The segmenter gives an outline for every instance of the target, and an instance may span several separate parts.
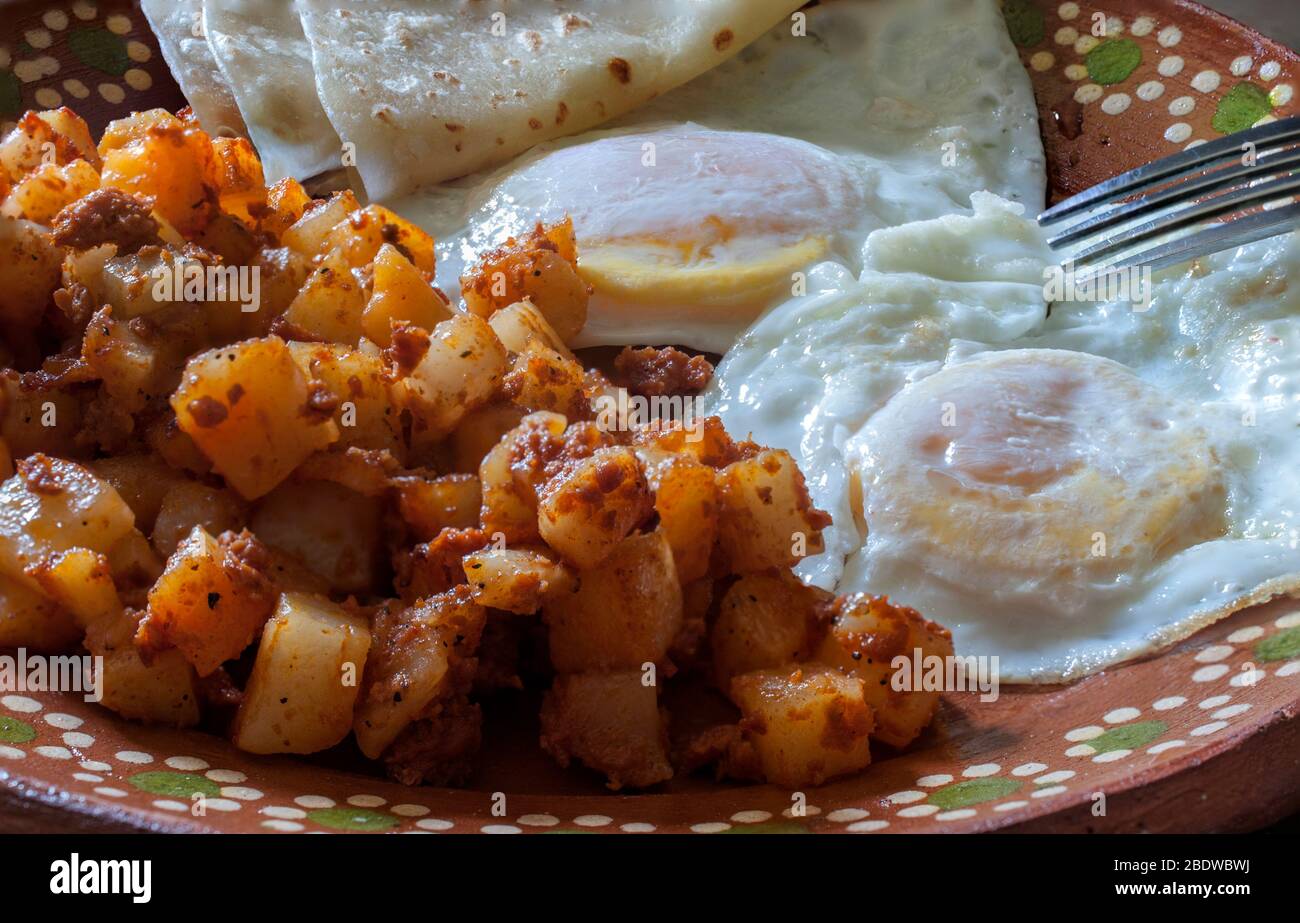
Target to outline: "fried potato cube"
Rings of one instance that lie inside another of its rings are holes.
[[[813,507],[803,476],[787,451],[769,449],[726,466],[718,475],[720,497],[719,548],[725,555],[730,573],[749,573],[773,567],[786,568],[795,566],[803,557],[823,551],[821,531],[830,521],[829,516]]]
[[[339,432],[338,445],[390,451],[396,459],[405,460],[406,454],[399,411],[386,377],[383,362],[379,355],[334,344],[290,343],[289,348],[305,377],[311,382],[323,384],[336,400],[333,417]]]
[[[831,670],[814,670],[792,666],[782,669],[760,670],[733,678],[729,695],[741,710],[743,737],[755,747],[766,781],[792,789],[819,785],[833,778],[862,769],[870,764],[869,736],[874,727],[872,712],[864,697],[862,680]]]
[[[195,674],[192,667],[177,650],[157,652],[145,662],[133,641],[137,628],[137,613],[127,612],[114,618],[102,620],[92,625],[86,635],[85,645],[90,654],[102,658],[102,705],[127,718],[178,727],[188,727],[198,723],[200,716]]]
[[[720,418],[709,416],[698,422],[699,427],[689,431],[678,421],[646,427],[634,433],[632,443],[645,455],[648,463],[656,456],[687,454],[709,467],[719,469],[740,460],[750,458],[758,453],[759,447],[750,442],[735,442],[727,432]]]
[[[338,744],[351,732],[354,708],[371,642],[371,634],[366,619],[319,596],[286,593],[280,597],[274,614],[265,624],[257,654],[232,730],[231,739],[239,749],[254,753],[314,753]]]
[[[571,219],[567,218],[546,228],[540,225],[522,241],[511,238],[500,248],[490,252],[461,280],[463,296],[470,311],[488,318],[497,310],[527,299],[535,305],[558,336],[566,343],[571,342],[586,324],[590,289],[578,274],[576,266],[577,255]]]
[[[373,291],[363,313],[362,325],[365,336],[383,348],[391,345],[391,329],[393,322],[402,322],[427,330],[452,317],[454,313],[446,299],[432,286],[423,273],[393,244],[383,242],[373,260]]]
[[[366,666],[364,687],[355,712],[354,729],[360,750],[369,758],[378,759],[405,728],[423,715],[433,702],[452,698],[472,681],[473,659],[486,619],[486,610],[473,601],[468,586],[459,586],[405,609],[381,612],[372,624],[373,642]]]
[[[89,130],[82,120],[65,109],[42,112],[27,111],[15,126],[0,142],[0,174],[13,183],[18,183],[28,174],[47,163],[66,164],[81,157],[92,161],[92,166],[98,166],[98,159],[92,149],[88,155],[77,142],[89,139]],[[81,128],[85,128],[85,138],[79,137]],[[63,131],[79,136],[75,138]]]
[[[596,566],[607,557],[632,530],[649,516],[652,509],[652,498],[637,454],[627,447],[607,447],[599,450],[545,484],[538,506],[538,527],[541,537],[567,561],[585,570]]]
[[[641,668],[646,663],[662,663],[683,622],[683,597],[668,543],[658,532],[627,537],[596,568],[579,571],[576,591],[552,595],[542,610],[548,627],[551,660],[556,670],[563,673]]]
[[[26,391],[21,388],[19,376],[14,371],[0,371],[0,407],[4,408],[0,420],[0,437],[5,440],[12,458],[18,459],[41,452],[65,458],[79,455],[77,436],[82,426],[83,413],[81,401],[73,391],[61,389]]]
[[[82,466],[71,462],[38,454],[18,462],[16,474],[0,485],[0,572],[36,591],[41,589],[38,581],[27,571],[40,567],[58,553],[79,547],[104,554],[133,529],[134,515],[117,491]]]
[[[658,531],[663,532],[672,548],[680,580],[685,584],[703,577],[707,573],[718,530],[719,502],[714,470],[685,455],[676,455],[647,468],[647,478],[654,495],[654,508],[659,517]]]
[[[280,242],[309,260],[324,252],[330,232],[350,214],[360,207],[355,195],[349,190],[334,193],[328,200],[316,200],[307,205],[298,219],[282,233]]]
[[[322,250],[339,249],[350,266],[360,268],[369,265],[384,245],[395,246],[420,272],[431,274],[435,271],[434,241],[426,232],[382,205],[373,204],[354,211],[327,232]]]
[[[510,543],[525,543],[539,539],[536,487],[542,473],[514,463],[521,447],[533,441],[561,438],[568,423],[562,415],[543,412],[526,416],[517,426],[505,434],[483,458],[478,470],[482,493],[481,519],[483,531],[491,535],[499,534]]]
[[[489,548],[466,555],[463,559],[463,568],[476,602],[486,607],[522,614],[536,613],[548,596],[569,591],[574,582],[574,575],[566,567],[539,551],[531,549],[497,549]]]
[[[494,402],[475,409],[464,417],[448,441],[451,457],[446,461],[451,471],[463,473],[476,473],[488,453],[513,429],[528,415],[522,408],[510,403]]]
[[[897,748],[911,743],[931,721],[938,706],[941,693],[920,689],[894,689],[895,657],[906,657],[909,672],[918,657],[950,658],[954,653],[951,635],[947,629],[922,617],[915,609],[891,604],[887,598],[858,593],[837,598],[830,612],[831,628],[816,650],[815,659],[863,680],[866,699],[874,711],[876,726],[873,737]]]
[[[268,197],[262,165],[250,141],[245,138],[216,137],[212,139],[212,146],[217,162],[219,178],[218,197],[222,210],[252,227],[258,226],[254,214],[263,214],[267,204]]]
[[[312,335],[331,342],[356,346],[363,334],[362,317],[367,301],[365,288],[345,259],[341,250],[336,249],[328,252],[311,274],[284,314],[285,321]]]
[[[338,440],[338,428],[329,416],[316,413],[310,408],[308,387],[285,342],[276,337],[249,340],[199,354],[188,362],[180,386],[170,400],[181,430],[192,439],[221,475],[246,499],[262,497],[288,476],[306,457]]]
[[[251,260],[251,268],[260,275],[260,296],[253,311],[228,312],[240,323],[240,336],[251,338],[266,335],[274,321],[285,313],[296,298],[311,273],[311,266],[306,258],[286,247],[262,248]]]
[[[100,179],[93,166],[83,160],[75,160],[67,164],[47,163],[39,167],[14,186],[0,210],[0,214],[15,218],[23,218],[48,227],[57,214],[67,205],[93,191],[99,187]]]
[[[266,208],[259,217],[259,229],[277,241],[281,239],[286,231],[300,219],[313,201],[299,182],[290,176],[279,181],[267,190],[266,201]],[[315,254],[300,254],[302,256],[314,256]]]
[[[470,474],[453,474],[435,478],[409,476],[396,479],[399,514],[417,541],[430,541],[446,528],[463,529],[478,526],[481,503],[481,489],[478,477]]]
[[[0,328],[21,329],[35,327],[39,322],[54,292],[60,285],[63,252],[53,244],[49,234],[36,223],[0,215]]]
[[[71,615],[83,630],[103,617],[120,614],[124,610],[115,585],[108,557],[85,548],[73,548],[46,558],[32,573],[46,595]]]
[[[509,372],[502,382],[502,392],[516,404],[530,411],[547,410],[564,414],[572,419],[587,416],[591,405],[585,393],[586,375],[584,368],[574,359],[568,358],[538,340],[532,340],[515,356]]]
[[[189,536],[195,526],[202,526],[208,534],[219,535],[224,532],[241,530],[247,519],[247,506],[234,492],[227,489],[212,487],[197,481],[179,480],[165,493],[160,503],[151,536],[152,546],[163,559],[168,558],[182,541]]]
[[[516,353],[524,353],[531,342],[536,341],[568,359],[574,359],[574,355],[538,308],[528,301],[520,301],[498,310],[489,317],[489,324],[508,351]]]
[[[225,661],[236,657],[248,646],[271,613],[276,598],[263,574],[236,554],[230,545],[220,543],[197,525],[166,562],[165,570],[148,594],[148,612],[137,633],[137,644],[144,649],[158,651],[176,647],[202,677],[210,674]]]
[[[60,142],[56,147],[60,157],[69,158],[74,157],[83,159],[98,171],[101,161],[89,125],[78,115],[66,106],[57,109],[35,112],[36,117],[50,127],[59,138]],[[70,147],[65,149],[62,142],[66,142]]]
[[[402,402],[414,416],[413,442],[428,444],[441,439],[455,428],[469,411],[487,402],[495,393],[507,367],[507,353],[485,320],[473,315],[460,314],[438,324],[429,335],[427,348],[417,363],[408,370],[396,355],[393,361],[398,372],[407,372],[396,380],[404,394]],[[393,354],[398,348],[395,343],[388,353]]]
[[[262,542],[291,554],[329,582],[331,588],[344,593],[364,593],[374,588],[381,553],[380,528],[381,502],[376,498],[366,497],[337,484],[323,481],[295,482],[281,485],[260,501],[252,517],[251,530]]]
[[[541,747],[565,768],[575,759],[606,776],[609,789],[644,788],[670,779],[674,773],[668,759],[666,723],[658,705],[656,686],[645,684],[640,670],[559,675],[544,698],[541,710]]]
[[[746,575],[733,584],[722,598],[717,619],[712,629],[711,642],[715,675],[719,688],[726,690],[734,676],[764,668],[772,668],[809,659],[820,640],[830,597],[826,592],[803,584],[788,573]]]
[[[131,509],[137,526],[147,532],[152,531],[165,497],[172,488],[188,481],[186,476],[153,454],[124,454],[95,460],[85,465],[91,472],[114,488]]]
[[[129,323],[115,319],[107,307],[95,313],[87,327],[82,342],[82,358],[90,369],[100,377],[105,392],[123,412],[134,414],[144,409],[149,400],[167,387],[162,382],[171,370],[159,346],[146,341],[138,335]]]
[[[209,136],[196,126],[164,113],[151,119],[149,124],[135,125],[116,133],[111,125],[101,140],[100,151],[103,161],[101,184],[152,200],[155,211],[180,234],[190,238],[204,230],[219,212],[218,197],[221,184],[221,173]],[[150,114],[136,113],[128,122]]]
[[[83,630],[71,613],[61,607],[47,595],[36,591],[4,574],[0,574],[0,649],[25,648],[33,652],[56,653],[72,649],[82,637]]]

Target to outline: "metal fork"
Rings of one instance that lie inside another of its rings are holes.
[[[1050,232],[1048,244],[1081,278],[1145,265],[1154,270],[1300,228],[1300,117],[1290,117],[1199,145],[1109,179],[1040,213],[1038,223]]]

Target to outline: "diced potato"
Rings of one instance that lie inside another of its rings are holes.
[[[741,710],[743,734],[757,752],[766,781],[792,789],[819,785],[836,777],[860,770],[870,764],[869,736],[874,727],[871,707],[865,701],[862,680],[831,670],[809,670],[793,666],[782,669],[756,671],[732,679],[730,696]]]
[[[85,646],[91,655],[102,658],[102,704],[124,717],[179,727],[193,726],[199,722],[199,703],[194,670],[179,652],[172,650],[155,653],[145,662],[133,641],[137,628],[137,614],[128,612],[115,618],[103,620],[92,625],[86,636]]]
[[[476,473],[485,457],[501,440],[504,435],[516,427],[527,415],[523,409],[513,404],[496,402],[478,408],[465,416],[449,440],[451,453],[449,464],[452,471],[464,473]],[[561,433],[566,424],[562,423],[560,429]]]
[[[764,668],[772,668],[809,659],[821,636],[830,594],[805,585],[788,573],[747,575],[732,584],[722,599],[717,620],[712,629],[711,642],[715,675],[718,686],[726,691],[733,676]]]
[[[28,221],[0,215],[0,327],[19,329],[34,327],[40,320],[55,290],[60,286],[62,251],[53,244],[48,233],[38,225]]]
[[[93,316],[86,329],[82,344],[82,356],[87,365],[102,381],[104,391],[118,409],[128,414],[137,413],[144,409],[150,399],[168,389],[161,380],[171,377],[158,347],[143,340],[128,323],[114,319],[109,308],[104,308]]]
[[[57,109],[35,112],[36,117],[49,126],[59,137],[58,152],[61,157],[68,158],[75,157],[83,159],[98,171],[101,163],[89,125],[78,115],[66,106]],[[63,142],[67,142],[70,148],[65,150]]]
[[[307,258],[312,259],[323,252],[330,232],[351,213],[360,207],[355,195],[348,189],[337,193],[327,200],[318,200],[307,205],[300,218],[284,231],[280,242]]]
[[[295,479],[301,481],[326,481],[334,483],[367,497],[385,497],[394,485],[395,478],[404,469],[388,450],[336,446],[328,450],[314,454],[301,464],[295,473]]]
[[[180,301],[180,293],[174,293],[172,298],[158,297],[168,292],[160,291],[155,282],[165,274],[173,272],[177,255],[167,249],[147,248],[139,252],[109,256],[103,262],[99,273],[93,274],[83,269],[80,274],[92,297],[98,303],[112,305],[112,318],[124,322],[137,317],[154,315]]]
[[[535,541],[539,538],[536,487],[532,475],[540,479],[540,473],[516,469],[515,459],[519,446],[535,440],[558,439],[564,433],[567,423],[562,415],[547,413],[539,413],[527,416],[485,455],[479,467],[479,476],[482,492],[481,522],[483,530],[490,535],[500,534],[510,543]]]
[[[654,495],[654,508],[659,517],[658,530],[664,533],[673,551],[679,577],[684,584],[704,577],[708,570],[710,558],[717,536],[719,502],[714,470],[684,455],[675,456],[658,464],[646,466],[647,478]]]
[[[594,569],[580,571],[576,591],[549,598],[542,613],[548,626],[551,661],[557,671],[564,673],[641,668],[645,663],[661,663],[683,622],[683,599],[670,548],[662,535],[655,533],[627,537]]]
[[[266,335],[274,321],[284,314],[298,295],[311,272],[311,267],[306,258],[286,247],[261,249],[251,260],[251,267],[260,276],[260,297],[254,311],[229,312],[232,318],[237,318],[241,325],[241,336],[248,338]]]
[[[284,315],[286,322],[312,335],[331,342],[355,346],[363,335],[362,318],[367,302],[364,287],[344,258],[342,250],[336,249],[329,252],[310,275]]]
[[[115,489],[78,464],[42,455],[35,455],[18,462],[18,473],[0,485],[0,572],[34,590],[40,590],[38,582],[26,573],[28,568],[39,567],[47,558],[75,547],[104,553],[133,528],[133,513]]]
[[[232,490],[211,487],[198,481],[180,480],[169,489],[162,499],[151,535],[152,545],[162,559],[169,557],[181,541],[188,537],[195,526],[202,526],[208,534],[219,535],[226,531],[237,531],[243,527],[247,516],[246,505]]]
[[[199,354],[188,362],[181,385],[170,400],[181,429],[191,438],[218,471],[247,500],[267,494],[307,457],[338,439],[338,429],[331,418],[311,411],[307,384],[284,341],[274,337],[246,341]]]
[[[637,454],[627,447],[610,447],[599,450],[547,484],[538,505],[538,526],[541,537],[568,561],[583,569],[593,568],[606,558],[632,530],[649,516],[652,509],[652,500]]]
[[[336,399],[334,420],[339,432],[338,445],[387,450],[398,459],[405,459],[406,454],[399,409],[395,405],[380,356],[339,345],[326,344],[290,343],[290,350],[304,375],[309,381],[322,383]]]
[[[429,336],[427,349],[414,367],[406,367],[399,359],[394,358],[395,371],[402,376],[396,381],[404,390],[403,402],[414,417],[413,442],[432,443],[450,433],[470,410],[487,402],[493,395],[506,371],[507,353],[485,321],[473,315],[458,315],[438,324]]]
[[[803,557],[823,551],[821,531],[830,521],[829,516],[813,507],[803,476],[790,454],[783,450],[764,450],[753,457],[734,462],[719,472],[718,483],[720,494],[719,549],[724,555],[731,573],[750,573],[772,567],[786,568],[795,566]]]
[[[13,458],[17,459],[41,452],[65,458],[79,455],[77,435],[81,428],[83,415],[80,401],[73,392],[63,389],[26,391],[21,388],[17,374],[12,372],[0,372],[0,403],[5,409],[0,422],[0,438],[4,439]]]
[[[486,610],[472,601],[469,587],[461,586],[425,600],[405,610],[381,612],[372,626],[373,641],[366,667],[364,688],[356,707],[354,729],[360,750],[373,760],[379,757],[405,728],[424,713],[431,703],[455,695],[470,677],[462,676],[477,647],[486,619]]]
[[[216,157],[220,180],[218,195],[221,207],[227,213],[252,226],[256,226],[257,220],[253,217],[253,213],[261,214],[266,207],[267,193],[262,165],[250,141],[245,138],[216,137],[212,139],[212,147]]]
[[[98,188],[99,176],[92,165],[83,160],[75,160],[67,164],[47,163],[36,169],[15,186],[1,208],[0,213],[13,218],[24,218],[42,225],[50,225],[54,218],[65,206]]]
[[[236,657],[248,646],[271,613],[276,599],[264,575],[236,554],[230,546],[221,544],[197,525],[168,560],[165,571],[149,593],[148,612],[139,629],[136,642],[144,649],[155,651],[177,648],[201,676],[207,676],[225,661]]]
[[[265,543],[293,555],[329,582],[331,588],[345,593],[370,591],[375,581],[381,549],[380,523],[381,505],[376,499],[363,496],[331,482],[295,482],[282,485],[262,499],[252,517],[251,530]]]
[[[470,311],[489,318],[495,311],[526,299],[530,300],[545,317],[549,325],[565,343],[571,342],[586,323],[590,291],[576,270],[576,249],[571,219],[567,218],[547,228],[540,226],[521,242],[511,238],[500,248],[485,255],[477,266],[461,279],[463,296]]]
[[[133,528],[105,554],[116,586],[125,592],[129,590],[136,595],[152,586],[164,570],[164,560],[159,557],[149,542],[139,530]]]
[[[438,293],[418,268],[396,247],[384,242],[373,259],[373,292],[363,314],[362,325],[365,336],[384,348],[391,344],[391,326],[394,321],[403,322],[430,331],[439,323],[452,317],[454,313],[445,298]]]
[[[502,391],[516,404],[530,411],[545,410],[561,413],[572,419],[588,416],[591,405],[584,391],[586,380],[585,369],[576,360],[568,358],[537,340],[532,340],[513,360],[510,371],[503,380]]]
[[[195,125],[165,114],[146,125],[133,127],[114,135],[111,125],[101,142],[100,150],[103,161],[101,184],[153,200],[155,211],[180,233],[189,236],[201,232],[218,213],[218,193],[221,186],[221,174],[209,136]]]
[[[618,790],[624,787],[643,788],[671,779],[673,771],[668,758],[666,725],[658,705],[656,686],[645,684],[639,670],[605,673],[590,673],[557,676],[553,685],[544,698],[541,713],[541,745],[564,768],[574,759],[607,776],[609,789]]]
[[[444,592],[456,586],[466,584],[462,559],[467,554],[481,550],[489,545],[487,537],[479,529],[444,529],[434,540],[416,545],[408,551],[400,551],[394,556],[395,586],[400,596],[409,603]]]
[[[0,649],[25,648],[35,653],[56,653],[71,650],[82,637],[83,631],[72,615],[47,596],[5,575],[0,573]]]
[[[489,317],[489,324],[508,351],[519,353],[524,352],[530,342],[535,340],[568,359],[574,359],[574,354],[551,326],[539,309],[529,301],[521,301],[498,310]]]
[[[260,219],[260,229],[276,240],[280,239],[289,228],[297,222],[312,203],[311,198],[296,179],[286,178],[279,181],[267,190],[267,206]],[[298,255],[310,257],[315,253]]]
[[[314,753],[343,741],[351,730],[354,708],[371,642],[371,634],[366,620],[319,596],[286,593],[280,597],[275,613],[264,626],[258,652],[231,734],[236,747],[251,753]]]
[[[816,660],[863,679],[866,700],[875,713],[876,725],[873,737],[896,747],[907,746],[930,723],[938,706],[941,693],[921,689],[895,690],[892,680],[895,674],[894,657],[906,657],[909,671],[919,650],[921,658],[954,656],[950,631],[925,619],[913,609],[890,604],[887,598],[860,593],[837,598],[831,611],[832,627],[816,651]]]
[[[0,170],[11,183],[18,183],[28,174],[46,163],[66,164],[80,155],[73,142],[58,132],[39,112],[27,111],[16,125],[0,142]]]
[[[534,549],[496,549],[491,547],[465,556],[463,560],[464,571],[476,601],[483,606],[521,614],[530,614],[538,611],[547,597],[569,591],[574,582],[574,575],[564,566]]]
[[[413,476],[404,477],[397,480],[399,514],[417,541],[430,541],[445,528],[462,529],[473,527],[479,523],[481,492],[478,476],[466,474],[454,474],[432,479]]]
[[[120,149],[143,138],[153,128],[167,127],[180,121],[168,110],[161,108],[133,112],[128,116],[109,123],[102,134],[97,150],[101,158],[110,151]]]
[[[340,248],[347,263],[354,268],[361,268],[371,263],[384,245],[393,246],[406,256],[417,269],[424,273],[433,274],[435,267],[434,241],[427,233],[382,205],[373,204],[354,211],[327,232],[321,251]]]
[[[186,476],[152,454],[125,454],[96,460],[85,465],[91,472],[114,488],[134,513],[136,526],[151,533],[166,494],[175,486],[187,481]]]
[[[697,430],[689,431],[678,422],[644,428],[634,434],[633,443],[639,451],[662,454],[688,454],[709,467],[722,468],[739,460],[751,458],[758,453],[759,447],[750,442],[736,443],[727,432],[721,420],[716,416],[710,416],[696,422],[701,424]]]
[[[118,595],[108,557],[81,547],[53,554],[30,572],[46,594],[74,618],[78,625],[84,629],[100,619],[121,614],[123,607]]]

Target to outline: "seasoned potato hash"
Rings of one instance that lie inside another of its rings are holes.
[[[820,545],[829,517],[814,507],[791,455],[730,437],[718,419],[637,419],[610,426],[597,407],[699,393],[713,372],[706,359],[670,349],[626,350],[607,375],[587,367],[569,346],[585,324],[589,290],[577,271],[580,245],[567,219],[491,251],[462,281],[465,308],[432,285],[435,241],[397,214],[343,192],[315,199],[292,179],[266,189],[259,161],[247,141],[209,137],[189,113],[143,112],[109,125],[97,147],[82,119],[66,109],[28,113],[0,145],[0,647],[96,655],[106,706],[127,719],[212,729],[253,754],[317,753],[347,740],[403,783],[469,784],[484,731],[482,705],[495,696],[540,694],[540,746],[563,766],[578,762],[604,775],[610,788],[651,786],[706,766],[720,777],[808,786],[867,766],[872,739],[903,747],[932,720],[937,693],[893,691],[888,679],[893,656],[952,653],[946,630],[876,597],[837,598],[799,582],[790,570]],[[662,694],[668,683],[732,701],[732,721],[676,734]]]

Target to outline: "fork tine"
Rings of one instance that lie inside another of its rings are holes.
[[[1243,187],[1221,195],[1202,200],[1133,228],[1127,228],[1123,232],[1074,254],[1077,263],[1089,263],[1113,253],[1121,251],[1154,237],[1185,229],[1199,221],[1240,210],[1251,205],[1262,203],[1300,191],[1300,175],[1290,174],[1256,185]]]
[[[1138,198],[1078,222],[1062,232],[1048,239],[1048,246],[1056,249],[1157,210],[1161,207],[1185,199],[1190,200],[1193,193],[1210,193],[1232,188],[1257,177],[1270,175],[1286,168],[1300,164],[1300,147],[1260,151],[1254,166],[1239,165],[1204,174],[1195,174],[1155,193]]]
[[[1157,184],[1162,180],[1233,158],[1239,157],[1243,143],[1251,142],[1257,145],[1283,143],[1300,137],[1300,116],[1294,116],[1203,144],[1142,166],[1096,185],[1044,211],[1038,218],[1040,225],[1046,226],[1103,201],[1120,199]]]
[[[1233,248],[1277,235],[1282,229],[1300,227],[1300,202],[1257,213],[1235,220],[1218,223],[1199,232],[1166,242],[1136,253],[1122,254],[1110,262],[1091,266],[1077,277],[1083,279],[1131,267],[1149,266],[1153,271],[1181,263],[1205,255]]]

